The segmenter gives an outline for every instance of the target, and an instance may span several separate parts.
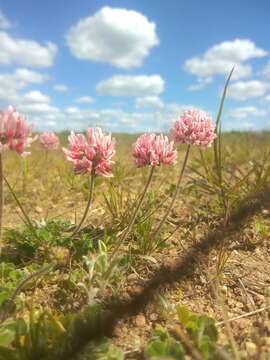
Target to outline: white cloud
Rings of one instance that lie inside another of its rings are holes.
[[[48,77],[38,72],[24,68],[17,68],[14,75],[14,80],[16,80],[20,83],[27,84],[32,83],[39,84],[44,82]]]
[[[201,56],[197,56],[186,60],[184,67],[187,71],[201,79],[207,78],[211,78],[215,75],[228,75],[234,65],[235,67],[233,78],[238,79],[250,76],[252,73],[251,65],[243,63],[254,58],[259,58],[267,55],[266,51],[257,47],[251,40],[245,39],[234,39],[236,40],[222,42],[210,48]]]
[[[69,107],[62,109],[55,107],[51,102],[50,97],[42,93],[38,90],[32,90],[17,97],[16,103],[14,103],[15,107],[27,117],[29,121],[34,124],[36,131],[42,131],[50,129],[54,131],[70,130],[81,131],[85,130],[87,127],[100,126],[107,131],[118,132],[136,132],[153,131],[157,132],[162,131],[168,131],[174,119],[185,109],[192,107],[178,104],[164,104],[164,107],[149,112],[133,111],[128,112],[121,109],[115,108],[94,109],[75,107]]]
[[[268,79],[270,79],[270,59],[263,70],[263,75]]]
[[[1,9],[0,12],[0,29],[8,29],[12,27],[12,26],[11,22],[10,22],[2,11]]]
[[[255,124],[249,121],[243,121],[243,119],[238,119],[242,121],[235,121],[235,119],[232,121],[227,121],[224,125],[223,127],[224,131],[251,131],[255,129]]]
[[[0,34],[0,64],[18,64],[26,66],[41,67],[47,67],[52,66],[55,56],[57,52],[57,46],[51,42],[47,42],[45,46],[41,45],[35,41],[26,39],[20,39],[14,38],[5,32],[1,31]]]
[[[77,98],[73,101],[80,104],[89,104],[94,102],[94,99],[92,97],[88,96],[84,96]]]
[[[73,114],[71,115],[78,113],[79,111],[80,110],[76,107],[69,107],[65,109],[65,112],[68,114]]]
[[[164,105],[161,99],[157,96],[144,96],[146,97],[142,97],[136,98],[135,103],[135,107],[138,108],[162,108]]]
[[[49,103],[50,101],[50,97],[43,94],[39,91],[36,90],[28,92],[23,96],[23,102],[30,103]]]
[[[269,84],[266,83],[261,81],[255,80],[251,80],[249,81],[242,81],[236,82],[231,84],[228,90],[228,97],[229,97],[233,99],[242,101],[250,98],[254,98],[264,96],[267,91],[268,87],[269,89]]]
[[[213,81],[212,77],[207,77],[205,78],[199,78],[197,79],[197,83],[190,85],[188,88],[189,91],[197,91],[203,89],[206,85],[211,83]]]
[[[47,76],[25,68],[20,68],[12,73],[8,73],[0,74],[0,96],[1,106],[4,108],[11,104],[20,112],[28,117],[29,121],[34,124],[39,126],[39,129],[47,129],[47,119],[49,122],[51,116],[60,114],[60,110],[56,107],[52,105],[50,97],[38,90],[34,90],[23,92],[28,86],[35,84],[35,85],[40,84],[47,80]]]
[[[115,75],[110,78],[103,81],[97,84],[96,90],[99,95],[125,96],[134,96],[138,97],[152,94],[157,95],[163,92],[165,86],[164,81],[159,75],[153,75],[149,76],[145,75],[138,75],[134,76],[128,75]]]
[[[36,114],[44,114],[47,116],[51,113],[58,113],[59,111],[59,109],[47,103],[42,102],[38,103],[39,102],[34,102],[32,103],[21,103],[16,106],[19,111],[22,112],[27,115],[30,119],[35,117]]]
[[[256,108],[255,106],[247,106],[243,107],[239,107],[234,109],[232,109],[228,112],[228,116],[232,118],[239,119],[245,119],[248,117],[261,117],[266,115],[267,113],[265,110]]]
[[[119,8],[113,8],[105,6],[92,16],[83,19],[70,29],[66,37],[68,45],[72,54],[76,57],[80,59],[98,61],[110,64],[120,68],[130,68],[140,66],[152,47],[158,44],[159,40],[156,34],[155,23],[151,22],[142,14],[135,11]]]
[[[63,93],[68,91],[68,87],[66,85],[62,84],[57,84],[53,86],[53,88],[55,91]]]
[[[226,41],[216,45],[209,49],[205,54],[205,58],[210,59],[214,59],[221,58],[233,61],[237,63],[248,60],[252,58],[264,57],[268,53],[264,50],[256,47],[256,46],[253,42],[247,39],[236,39],[232,41]]]
[[[270,95],[267,95],[265,98],[265,100],[270,102]]]
[[[29,70],[25,68],[17,68],[14,73],[6,73],[0,74],[0,99],[6,103],[12,103],[16,100],[18,96],[17,92],[25,88],[31,84],[40,84],[44,82],[47,78],[46,76],[35,71]]]

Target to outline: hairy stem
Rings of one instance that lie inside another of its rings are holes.
[[[0,255],[1,255],[3,243],[2,242],[2,232],[3,214],[4,201],[3,186],[3,164],[2,155],[0,152]]]
[[[53,269],[56,265],[56,263],[52,263],[37,271],[33,273],[32,273],[21,281],[20,281],[18,285],[13,292],[7,302],[5,306],[5,312],[1,314],[0,315],[0,322],[4,321],[8,316],[10,311],[10,307],[11,307],[16,298],[23,289],[25,286],[27,284],[35,278],[39,277],[47,273]]]
[[[129,223],[125,231],[120,238],[113,251],[109,258],[110,263],[111,262],[113,258],[114,258],[120,247],[125,241],[129,234],[133,226],[137,216],[142,204],[147,191],[151,182],[154,170],[154,167],[151,167],[151,168],[148,179],[144,188],[143,192],[142,192],[138,201],[136,207]]]
[[[176,199],[180,189],[180,186],[183,176],[187,163],[190,151],[190,145],[188,145],[186,151],[185,157],[181,168],[176,186],[176,188],[170,204],[165,213],[163,217],[157,226],[150,238],[155,238],[159,232],[161,228],[165,222],[171,211]]]
[[[8,181],[4,175],[2,175],[3,178],[7,186],[15,200],[17,204],[25,218],[28,225],[31,230],[36,238],[38,239],[36,232],[36,230],[29,217],[23,207],[14,191]]]
[[[85,220],[88,213],[90,207],[92,203],[93,194],[94,184],[94,176],[92,173],[90,177],[89,194],[87,204],[82,218],[80,222],[72,234],[71,237],[73,236],[78,232],[79,232]]]

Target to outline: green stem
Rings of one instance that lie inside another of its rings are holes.
[[[120,238],[113,251],[109,258],[110,263],[111,262],[113,258],[114,258],[120,247],[125,241],[129,234],[133,226],[137,216],[142,204],[147,191],[151,182],[154,170],[154,167],[151,167],[151,168],[148,179],[145,186],[143,191],[140,196],[139,201],[138,199],[137,205],[132,216],[128,226],[123,234]]]
[[[234,67],[233,67],[226,81],[223,92],[219,108],[216,122],[215,131],[217,135],[216,139],[214,141],[214,153],[215,165],[220,192],[225,212],[225,218],[228,211],[228,209],[226,199],[226,197],[223,186],[222,171],[222,167],[221,140],[222,142],[221,135],[221,118],[228,87],[231,78],[234,70]]]
[[[33,273],[32,273],[21,281],[19,283],[8,300],[5,306],[5,313],[0,314],[0,322],[4,321],[7,317],[9,315],[10,309],[10,308],[18,295],[22,291],[26,284],[33,280],[33,279],[41,276],[47,273],[53,269],[56,265],[56,263],[51,263],[43,268]]]
[[[82,218],[80,222],[76,228],[75,229],[71,236],[72,237],[77,233],[79,232],[85,220],[92,202],[93,195],[94,183],[94,176],[95,175],[91,174],[90,179],[90,186],[88,199],[86,207]]]
[[[3,174],[3,178],[7,186],[16,202],[21,211],[24,216],[29,227],[32,231],[36,238],[38,238],[36,232],[35,228],[26,212],[20,202],[18,198],[8,181],[4,175]]]
[[[3,186],[3,162],[2,155],[0,152],[0,255],[1,255],[3,243],[2,242],[2,232],[3,214],[4,201]]]
[[[180,189],[180,186],[183,176],[186,166],[190,151],[190,145],[188,145],[187,148],[184,160],[181,168],[176,186],[176,188],[170,204],[168,208],[163,217],[154,231],[150,238],[155,238],[159,232],[161,228],[165,222],[171,211],[176,199]]]

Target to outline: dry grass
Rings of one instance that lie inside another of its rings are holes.
[[[87,219],[85,228],[73,239],[69,239],[69,227],[80,218],[83,212],[88,192],[87,179],[73,174],[61,151],[51,152],[47,160],[42,149],[36,143],[33,147],[32,155],[24,161],[9,153],[4,160],[4,173],[34,224],[39,224],[38,241],[29,231],[23,232],[24,221],[11,193],[5,187],[5,209],[4,213],[5,245],[2,257],[2,275],[0,279],[0,288],[10,296],[22,278],[53,261],[58,262],[54,270],[30,282],[20,291],[15,307],[8,316],[12,321],[20,316],[27,320],[32,310],[41,312],[48,308],[56,317],[83,311],[87,305],[100,304],[108,310],[100,318],[99,326],[78,324],[77,334],[62,358],[73,358],[78,353],[81,360],[90,358],[88,345],[94,337],[108,336],[113,344],[122,347],[126,359],[144,358],[143,349],[158,323],[170,330],[174,328],[178,321],[174,312],[167,309],[180,303],[196,313],[210,315],[218,324],[220,335],[219,344],[231,344],[233,338],[237,350],[229,355],[237,359],[237,353],[249,359],[268,359],[270,346],[269,277],[269,240],[270,218],[269,194],[270,160],[268,154],[269,134],[232,133],[224,136],[222,161],[224,186],[228,208],[228,221],[224,222],[224,209],[218,186],[213,179],[206,174],[198,150],[192,149],[183,187],[172,212],[160,236],[162,246],[146,246],[150,229],[162,217],[173,191],[178,171],[185,149],[180,148],[178,164],[173,168],[159,168],[154,177],[150,191],[133,231],[121,251],[118,262],[112,270],[106,268],[107,255],[112,251],[117,238],[126,226],[138,195],[147,177],[147,169],[135,169],[132,162],[131,145],[134,141],[135,136],[117,135],[117,153],[113,179],[98,179],[92,208]],[[211,171],[215,172],[212,148],[204,152],[205,160]],[[5,275],[3,268],[9,263],[13,270]],[[107,247],[98,253],[98,245],[102,240]],[[89,267],[95,262],[94,274],[90,276]],[[46,222],[53,223],[50,228],[43,229]],[[16,359],[33,359],[34,357],[17,357]],[[63,146],[66,140],[64,134],[61,139]]]

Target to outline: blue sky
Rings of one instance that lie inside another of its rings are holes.
[[[235,65],[234,77],[229,92],[223,119],[223,129],[257,130],[270,128],[270,47],[269,42],[270,2],[266,0],[210,1],[193,0],[189,1],[171,0],[167,2],[160,0],[99,1],[47,0],[0,0],[0,103],[1,109],[12,103],[33,122],[38,130],[58,130],[69,129],[82,130],[89,126],[99,125],[110,131],[138,132],[147,130],[156,131],[167,131],[172,121],[187,107],[200,107],[215,116],[226,76],[233,65]]]

